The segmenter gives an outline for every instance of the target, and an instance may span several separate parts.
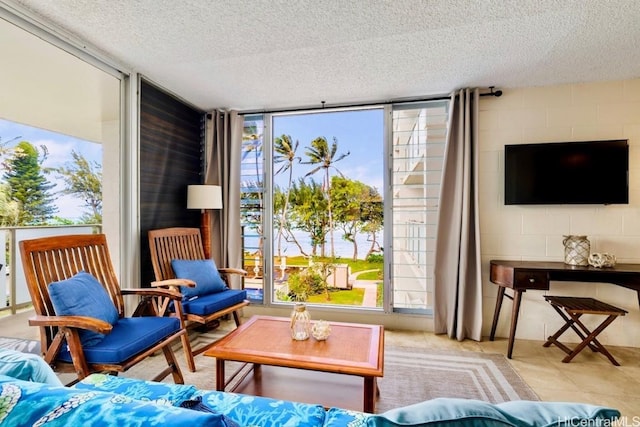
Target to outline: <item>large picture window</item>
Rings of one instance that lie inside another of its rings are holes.
[[[430,308],[433,251],[446,121],[446,102],[364,108],[363,109],[245,116],[242,156],[242,198],[245,268],[249,273],[244,285],[253,301],[277,304],[303,300],[310,304],[359,309],[427,312]]]

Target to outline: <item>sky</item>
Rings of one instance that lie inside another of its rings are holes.
[[[327,113],[310,113],[274,116],[273,128],[275,137],[284,133],[299,141],[298,155],[306,160],[304,153],[312,140],[319,136],[324,136],[331,145],[335,136],[338,143],[337,157],[346,152],[351,153],[335,165],[346,176],[377,188],[382,196],[383,189],[383,109],[370,109]],[[42,167],[59,167],[71,161],[70,153],[73,149],[89,160],[102,163],[102,148],[100,144],[45,130],[0,119],[0,141],[4,142],[14,140],[8,146],[14,146],[21,141],[27,141],[36,147],[44,144],[50,152]],[[82,216],[85,210],[80,200],[67,195],[55,194],[55,201],[58,211],[55,215],[64,218],[75,220]],[[63,182],[50,173],[46,178],[57,186],[51,191],[58,192],[64,188]],[[296,165],[293,172],[297,176],[302,176],[313,168],[309,165]],[[286,186],[288,174],[280,174],[278,185]],[[313,178],[318,182],[322,182],[322,176],[319,171]],[[334,170],[330,170],[332,175],[338,173]],[[5,172],[1,171],[0,180]]]
[[[311,141],[320,136],[325,137],[331,146],[335,136],[338,148],[335,158],[347,152],[351,153],[343,159],[334,164],[345,177],[360,181],[377,189],[383,197],[383,145],[384,137],[383,133],[384,113],[383,109],[371,109],[324,113],[310,113],[273,116],[273,134],[275,139],[283,134],[290,135],[293,141],[299,140],[297,153],[304,161],[308,161],[305,152]],[[336,256],[351,257],[353,249],[352,244],[343,240],[341,232],[337,230],[335,236],[335,244]],[[367,241],[367,234],[357,235],[359,257],[363,257],[367,252],[371,243]],[[303,176],[317,166],[297,164],[294,167],[294,178]],[[285,188],[288,182],[288,173],[282,173],[275,177],[275,183]],[[297,246],[284,244],[284,254],[293,255],[298,253]],[[297,238],[305,247],[308,243],[308,236],[302,232],[297,232]],[[323,172],[319,171],[311,177],[317,182],[323,182]],[[330,175],[337,175],[336,169],[330,169]],[[281,165],[274,165],[275,172]]]
[[[21,141],[27,141],[37,148],[44,144],[48,149],[48,157],[41,167],[57,167],[72,164],[71,152],[74,150],[84,156],[87,160],[102,163],[102,145],[61,134],[5,120],[0,119],[0,141],[4,142],[11,141],[8,146],[13,147]],[[48,173],[45,177],[52,183],[57,185],[52,190],[58,210],[54,215],[63,218],[75,220],[79,219],[88,210],[82,204],[82,200],[66,195],[57,194],[65,187],[63,181]],[[0,166],[2,170],[0,174],[0,181],[4,181],[3,177],[5,170]]]
[[[342,174],[351,179],[357,180],[376,188],[382,196],[383,190],[383,109],[364,110],[325,113],[299,114],[283,116],[274,116],[273,125],[273,132],[274,138],[286,134],[299,141],[298,155],[306,162],[305,152],[311,141],[320,136],[324,136],[331,146],[334,136],[337,140],[338,148],[335,158],[350,151],[349,155],[335,164]],[[316,166],[307,165],[294,165],[294,175],[302,176]],[[277,177],[277,184],[285,187],[288,180],[288,174],[284,173]],[[315,181],[322,182],[322,172],[317,172],[314,176]],[[336,171],[332,168],[331,175],[336,175]],[[276,164],[274,171],[280,166]]]

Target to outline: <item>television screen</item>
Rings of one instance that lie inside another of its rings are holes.
[[[628,204],[628,140],[609,140],[603,141],[569,142],[510,145],[505,145],[505,205],[530,204]]]

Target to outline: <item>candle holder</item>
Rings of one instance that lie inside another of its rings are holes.
[[[329,323],[324,320],[319,320],[314,323],[311,331],[312,335],[316,340],[321,341],[326,340],[329,336],[331,332],[331,328]]]
[[[304,303],[296,303],[293,310],[291,317],[291,329],[292,339],[301,341],[308,339],[310,335],[311,325],[309,312],[308,312]]]

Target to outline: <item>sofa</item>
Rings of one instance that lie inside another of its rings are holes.
[[[324,426],[328,427],[415,426],[532,426],[610,425],[621,414],[612,408],[573,403],[517,401],[493,405],[482,401],[440,398],[393,410],[380,414],[370,414],[337,408],[325,408],[321,406],[225,392],[198,390],[193,386],[153,382],[102,374],[92,374],[70,387],[24,380],[0,374],[0,426],[142,426],[159,426],[164,425],[197,427],[201,426],[242,427],[301,427]]]

